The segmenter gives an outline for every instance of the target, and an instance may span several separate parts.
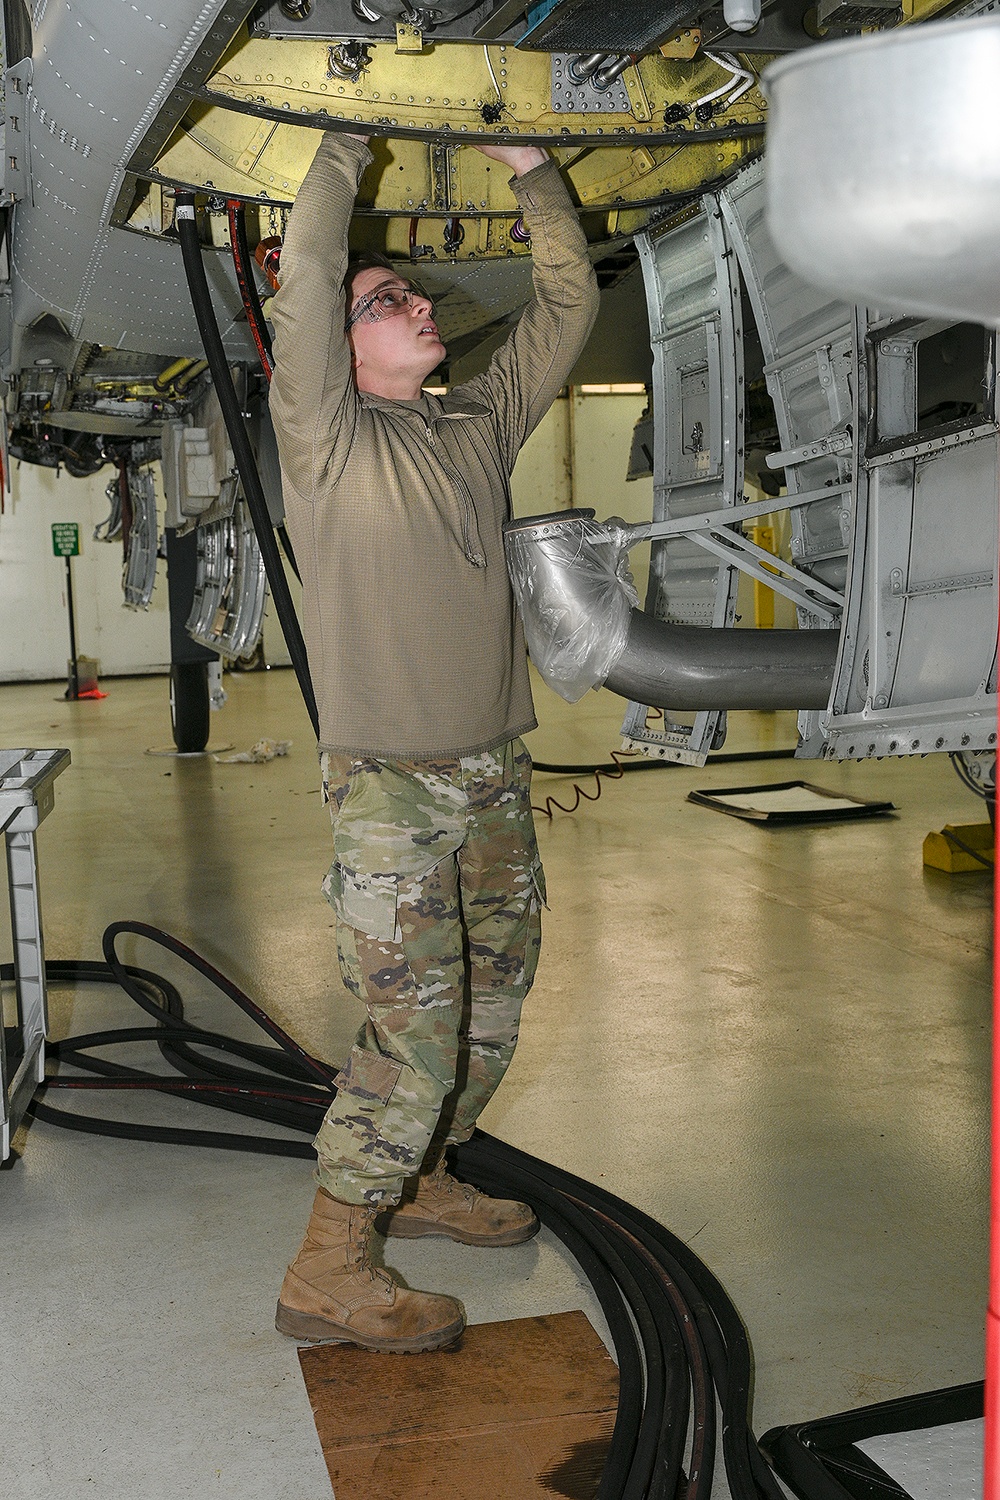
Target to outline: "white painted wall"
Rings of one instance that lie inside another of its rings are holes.
[[[108,515],[109,505],[103,491],[114,472],[109,465],[91,478],[77,480],[30,464],[14,464],[11,495],[4,496],[4,513],[0,517],[0,681],[65,679],[69,644],[64,562],[52,553],[51,524],[58,521],[78,521],[81,535],[81,555],[72,561],[78,652],[98,658],[103,676],[165,671],[169,663],[169,634],[165,571],[158,580],[149,612],[126,609],[121,601],[122,544],[94,542],[93,528]]]
[[[93,529],[109,512],[104,490],[114,471],[109,467],[83,481],[23,463],[16,467],[0,524],[0,681],[64,679],[68,649],[64,562],[52,556],[51,523],[74,520],[80,524],[82,555],[72,563],[79,652],[99,658],[102,677],[167,671],[169,661],[169,636],[165,566],[163,561],[149,612],[126,610],[121,601],[121,546],[93,541]],[[561,509],[571,505],[592,506],[600,519],[615,513],[629,520],[649,520],[652,508],[652,480],[625,481],[633,427],[645,404],[642,395],[584,395],[574,391],[571,423],[568,397],[559,399],[524,448],[513,477],[514,510],[519,516]],[[265,652],[270,663],[279,664],[289,661],[271,603],[265,625]],[[631,559],[641,593],[645,584],[648,548],[635,548]],[[571,466],[568,433],[573,428],[573,461]]]
[[[648,521],[652,518],[653,478],[626,480],[633,430],[646,405],[645,396],[628,394],[584,394],[574,387],[571,396],[564,395],[557,401],[523,449],[513,475],[512,490],[514,514],[521,517],[570,507],[593,508],[599,521],[616,514],[628,522]],[[629,559],[640,595],[644,599],[649,561],[649,545],[645,543],[632,549]]]
[[[629,520],[649,520],[652,513],[652,479],[625,481],[633,429],[645,406],[645,396],[628,394],[583,394],[574,387],[570,413],[570,398],[565,394],[558,399],[523,449],[514,471],[512,488],[515,514],[522,516],[565,508],[571,505],[594,508],[600,520],[615,513]],[[570,462],[570,427],[572,431],[572,474]]]

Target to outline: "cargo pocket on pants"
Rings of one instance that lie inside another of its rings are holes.
[[[323,892],[341,922],[377,940],[398,942],[402,939],[397,920],[398,876],[366,873],[355,870],[335,860],[323,882]]]
[[[333,1080],[337,1089],[346,1091],[356,1098],[370,1102],[388,1103],[402,1070],[402,1064],[389,1057],[362,1049],[354,1045],[351,1050],[346,1064]]]

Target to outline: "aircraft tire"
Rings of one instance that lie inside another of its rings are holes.
[[[181,753],[201,753],[208,743],[210,707],[207,663],[203,662],[173,663],[170,670],[170,703],[172,734],[176,748]]]

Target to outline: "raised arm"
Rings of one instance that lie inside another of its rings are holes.
[[[270,390],[270,403],[284,472],[302,497],[311,498],[317,489],[339,475],[350,448],[358,408],[345,325],[343,282],[348,258],[348,230],[360,177],[372,158],[364,138],[328,131],[323,137],[294,204],[281,254],[281,285],[271,308],[275,335],[275,368]]]
[[[500,148],[479,148],[513,166],[516,175],[510,183],[531,237],[534,295],[511,335],[493,357],[486,372],[463,386],[463,390],[494,405],[511,468],[518,452],[567,381],[592,329],[599,303],[598,288],[585,237],[556,163],[537,148],[532,148],[534,164],[512,148],[500,156]]]

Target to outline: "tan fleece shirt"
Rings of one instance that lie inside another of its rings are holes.
[[[596,316],[598,291],[585,240],[554,161],[546,162],[511,183],[532,238],[534,298],[484,374],[439,397],[406,403],[358,393],[353,382],[343,306],[348,230],[358,183],[372,157],[365,143],[334,132],[326,133],[295,202],[282,252],[280,290],[274,299],[275,367],[269,400],[281,457],[286,520],[302,575],[304,636],[319,710],[320,749],[401,759],[454,757],[493,747],[535,726],[522,631],[510,591],[501,528],[510,513],[509,477],[519,450],[566,382]]]

